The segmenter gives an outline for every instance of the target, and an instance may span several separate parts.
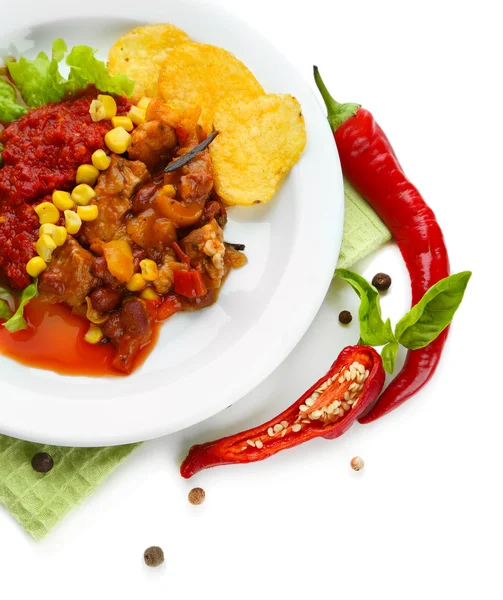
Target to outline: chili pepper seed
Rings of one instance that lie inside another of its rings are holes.
[[[145,550],[144,555],[144,560],[147,566],[152,567],[157,567],[164,563],[164,553],[161,547],[155,546],[151,546]]]
[[[47,473],[53,468],[54,464],[54,460],[49,454],[41,452],[34,455],[31,462],[33,468],[36,472],[43,473]]]
[[[339,320],[341,324],[345,324],[346,325],[352,322],[352,315],[349,311],[345,310],[344,310],[339,313]]]
[[[362,458],[358,456],[357,456],[353,458],[352,459],[350,463],[352,469],[356,471],[360,471],[364,466],[364,462]]]
[[[390,276],[384,273],[377,273],[372,280],[372,284],[376,289],[380,291],[384,291],[388,290],[391,285],[392,281]]]
[[[199,505],[203,503],[205,499],[205,493],[204,489],[200,488],[194,488],[189,492],[188,496],[189,502],[194,505]]]

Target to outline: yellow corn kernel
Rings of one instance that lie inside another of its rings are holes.
[[[141,274],[143,278],[147,281],[154,281],[158,279],[159,275],[157,264],[153,260],[145,259],[140,262]]]
[[[109,166],[111,161],[110,157],[106,154],[104,150],[99,149],[94,152],[92,156],[92,162],[94,167],[101,171],[106,170]]]
[[[146,111],[150,102],[151,102],[151,98],[147,97],[142,97],[140,101],[137,103],[137,107]]]
[[[143,290],[146,286],[146,281],[140,273],[135,273],[127,283],[126,288],[130,291],[135,292]]]
[[[55,230],[51,236],[53,240],[56,244],[59,247],[63,246],[65,243],[67,239],[68,233],[65,227],[61,226],[57,226]]]
[[[93,122],[97,122],[106,118],[105,115],[105,110],[103,105],[99,100],[93,99],[90,105],[89,113]]]
[[[105,143],[109,149],[113,152],[117,154],[123,154],[128,148],[132,140],[132,136],[122,127],[117,127],[109,131],[105,136]]]
[[[63,245],[66,241],[67,237],[67,232],[65,227],[55,225],[50,223],[46,223],[40,227],[39,232],[39,237],[42,237],[43,235],[47,235],[52,238],[58,247]]]
[[[94,166],[89,164],[85,164],[79,166],[77,170],[76,179],[77,184],[87,184],[91,186],[95,184],[99,174],[99,170]]]
[[[106,116],[105,119],[111,119],[116,116],[117,112],[117,105],[115,100],[112,96],[108,95],[98,95],[97,97],[98,101],[100,101],[104,107]]]
[[[87,332],[84,337],[85,341],[90,344],[98,344],[103,338],[103,334],[101,329],[97,324],[91,323]]]
[[[61,211],[70,209],[74,207],[74,202],[72,201],[70,193],[65,191],[55,190],[52,195],[52,200],[54,205]]]
[[[29,261],[26,266],[26,271],[30,276],[35,278],[39,276],[42,272],[46,270],[47,264],[40,256],[36,256]]]
[[[51,223],[47,223],[42,225],[39,229],[39,238],[43,235],[48,235],[53,238],[54,233],[56,230],[56,225]]]
[[[97,196],[93,188],[87,184],[83,183],[76,186],[73,190],[71,194],[71,198],[76,204],[80,206],[84,206],[88,205],[91,200]]]
[[[35,211],[39,217],[39,221],[41,225],[49,223],[56,224],[60,218],[60,214],[59,210],[55,207],[53,203],[49,202],[44,202],[35,207]]]
[[[94,205],[90,205],[88,206],[81,206],[77,207],[77,213],[83,222],[96,220],[99,214],[98,206]]]
[[[147,301],[150,300],[159,300],[160,296],[155,292],[153,288],[149,287],[147,287],[141,292],[140,296],[142,299]]]
[[[52,253],[57,247],[57,246],[53,239],[48,235],[42,235],[39,239],[36,244],[36,250],[38,254],[46,263],[50,262],[52,257]]]
[[[146,122],[146,110],[137,106],[132,106],[130,110],[127,115],[135,125],[140,125]]]
[[[108,95],[98,95],[96,99],[91,102],[90,108],[89,112],[93,121],[95,122],[100,121],[106,119],[112,119],[116,115],[117,111],[117,106],[114,98]]]
[[[74,235],[78,233],[82,225],[82,221],[79,215],[76,212],[69,210],[64,211],[65,219],[65,227],[68,233],[69,234]]]
[[[123,127],[127,132],[131,132],[132,131],[134,127],[133,123],[129,117],[125,116],[117,116],[113,118],[112,119],[112,123],[113,127]]]
[[[173,185],[169,184],[165,185],[161,188],[160,193],[161,194],[170,198],[175,198],[176,196],[176,189]]]

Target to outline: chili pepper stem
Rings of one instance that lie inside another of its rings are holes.
[[[356,114],[361,105],[353,103],[346,103],[342,104],[338,102],[331,96],[322,79],[317,66],[313,66],[314,78],[320,92],[327,108],[327,118],[333,132],[335,132],[343,123]]]

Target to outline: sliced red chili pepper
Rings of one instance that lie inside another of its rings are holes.
[[[333,99],[323,82],[317,68],[313,67],[315,80],[327,107],[329,121],[339,153],[343,173],[359,193],[363,195],[389,228],[400,249],[410,275],[412,295],[412,305],[416,304],[430,287],[450,274],[448,255],[442,232],[433,212],[426,203],[415,186],[407,178],[387,137],[370,112],[356,104],[340,104]],[[361,423],[368,423],[381,417],[399,406],[423,387],[433,375],[439,362],[448,333],[448,326],[434,341],[424,348],[408,351],[405,363],[401,371],[386,389],[373,408],[359,419]]]
[[[174,293],[170,295],[166,296],[164,300],[157,310],[157,320],[162,321],[167,319],[174,315],[177,312],[183,310],[183,306],[181,301],[177,297]]]
[[[174,290],[176,293],[189,298],[195,298],[203,296],[207,293],[207,289],[201,274],[199,270],[195,269],[190,271],[178,270],[173,271],[174,279]]]
[[[180,246],[177,242],[173,242],[172,245],[173,250],[175,251],[180,261],[181,262],[185,264],[189,267],[191,267],[191,264],[190,259],[187,254],[184,253]]]
[[[343,434],[363,412],[373,405],[384,385],[385,375],[380,355],[370,346],[349,346],[342,351],[325,376],[320,379],[289,408],[275,418],[262,425],[235,435],[192,447],[181,466],[181,475],[187,479],[201,470],[219,465],[255,462],[269,457],[280,451],[300,444],[317,437],[333,439]]]

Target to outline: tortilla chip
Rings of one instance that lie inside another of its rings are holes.
[[[292,167],[298,160],[306,144],[306,132],[300,104],[292,95],[268,94],[247,102],[242,102],[232,108],[218,112],[215,116],[215,128],[220,132],[209,148],[215,172],[215,189],[227,205],[248,205],[265,202],[271,199],[282,181]]]
[[[109,53],[109,67],[112,74],[118,73],[125,74],[136,82],[135,90],[131,99],[135,104],[144,96],[151,97],[157,96],[157,83],[161,66],[170,50],[174,47],[191,41],[189,37],[185,32],[171,24],[159,24],[157,25],[148,25],[136,28],[117,40]]]
[[[201,107],[202,111],[199,122],[207,132],[211,131],[215,114],[229,105],[246,100],[251,100],[264,94],[264,90],[249,69],[231,53],[221,48],[205,44],[189,43],[172,48],[167,55],[160,72],[158,89],[165,102],[175,108],[189,105]]]

